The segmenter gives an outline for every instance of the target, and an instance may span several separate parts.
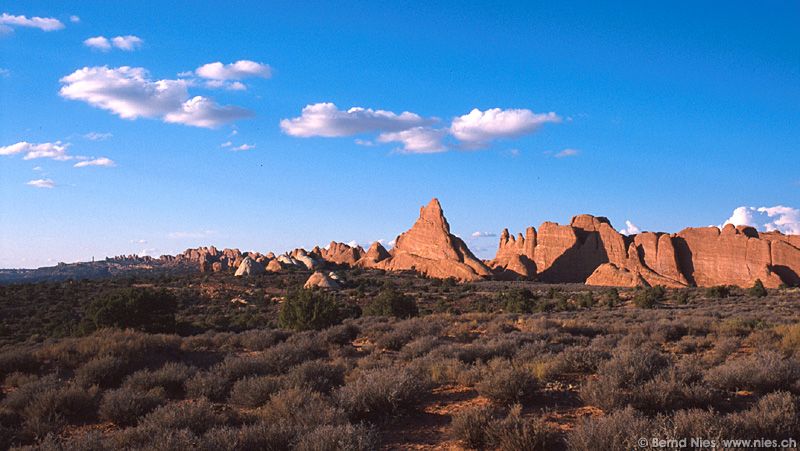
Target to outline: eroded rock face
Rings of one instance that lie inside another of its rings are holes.
[[[322,249],[319,251],[322,259],[335,264],[354,266],[364,255],[364,250],[360,246],[352,247],[344,243],[332,241],[329,245],[327,249]]]
[[[282,270],[283,269],[283,265],[276,259],[272,259],[267,263],[266,268],[265,268],[267,272],[278,272]]]
[[[533,227],[529,227],[526,231],[525,237],[520,233],[516,238],[508,233],[508,229],[504,229],[501,235],[497,253],[495,259],[487,263],[494,272],[496,277],[503,280],[524,279],[532,279],[536,274],[536,265],[531,259],[536,242],[536,232]]]
[[[637,272],[629,270],[625,268],[621,268],[612,263],[604,263],[597,267],[593,273],[589,277],[586,281],[587,285],[601,286],[630,287],[647,286],[646,282]]]
[[[461,239],[451,234],[449,225],[444,216],[438,200],[434,198],[428,205],[421,208],[419,218],[409,230],[398,236],[390,258],[377,263],[378,268],[389,270],[413,270],[431,277],[442,278],[452,277],[462,281],[471,281],[490,276],[491,272],[485,264],[476,258]]]
[[[341,288],[340,284],[336,280],[332,279],[329,275],[324,273],[325,272],[315,271],[309,278],[304,285],[304,288],[308,289],[312,288],[335,289]]]
[[[382,245],[382,244],[376,241],[369,248],[360,260],[356,262],[356,266],[366,268],[372,268],[376,267],[378,263],[391,258],[390,254]]]
[[[256,261],[249,256],[245,256],[242,260],[234,275],[237,277],[246,276],[264,273],[265,269],[263,264]]]
[[[749,236],[729,223],[721,230],[716,227],[694,228],[687,228],[678,233],[676,240],[680,264],[688,280],[699,286],[725,285],[752,286],[756,279],[760,279],[766,287],[778,287],[783,281],[772,269],[771,241]]]

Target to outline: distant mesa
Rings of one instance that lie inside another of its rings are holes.
[[[188,249],[179,255],[159,257],[118,256],[101,261],[59,265],[35,270],[0,270],[0,282],[102,277],[151,271],[232,273],[241,277],[292,270],[314,271],[305,285],[334,289],[340,284],[333,269],[351,267],[392,271],[413,271],[432,278],[453,278],[463,282],[485,279],[508,280],[533,280],[548,283],[585,283],[589,285],[626,287],[662,285],[670,287],[729,285],[749,287],[758,279],[767,287],[800,285],[800,235],[785,235],[778,232],[759,232],[752,227],[727,225],[722,227],[687,228],[675,234],[647,232],[626,236],[615,230],[607,218],[584,214],[573,217],[567,226],[545,221],[538,229],[530,227],[515,236],[506,229],[501,233],[496,256],[485,263],[474,256],[463,240],[453,235],[438,200],[434,198],[420,209],[419,217],[411,228],[397,237],[390,252],[379,242],[372,243],[368,249],[333,241],[325,248],[315,247],[309,251],[299,248],[277,256],[273,253],[242,252],[237,249],[218,249],[213,246]]]

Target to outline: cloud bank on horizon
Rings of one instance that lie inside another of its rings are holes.
[[[730,218],[725,221],[722,225],[731,224],[738,226],[743,225],[755,227],[760,230],[769,232],[776,231],[786,234],[791,234],[800,235],[800,209],[780,205],[771,207],[754,207],[742,206],[735,208]]]

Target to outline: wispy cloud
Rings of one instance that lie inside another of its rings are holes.
[[[63,23],[57,19],[53,18],[33,17],[29,18],[23,15],[11,15],[7,13],[3,13],[0,17],[0,25],[8,27],[23,27],[36,28],[46,32],[54,31],[62,29],[65,27]]]
[[[71,15],[69,19],[70,19],[70,22],[75,23],[79,23],[81,19],[80,18],[79,16],[75,15]]]
[[[115,162],[109,158],[103,157],[99,157],[101,158],[92,159],[81,161],[73,165],[77,168],[92,166],[107,167],[112,167],[116,166]]]
[[[84,135],[82,136],[85,138],[92,141],[103,141],[109,139],[113,136],[112,133],[91,132]]]
[[[88,38],[83,42],[85,46],[102,51],[108,51],[112,49],[112,47],[125,51],[132,51],[141,47],[144,41],[139,37],[132,35],[128,35],[124,36],[117,36],[109,39],[104,36],[97,36]]]
[[[399,114],[389,111],[358,107],[353,107],[347,110],[339,110],[334,103],[318,103],[304,106],[300,117],[281,120],[280,125],[282,129],[286,134],[297,137],[337,137],[350,136],[370,132],[393,132],[433,123],[432,119],[425,119],[415,113],[403,112]]]
[[[497,237],[497,234],[492,232],[488,232],[476,231],[469,236],[474,239],[480,238]]]
[[[31,186],[37,188],[51,189],[55,187],[55,182],[51,179],[37,179],[26,182],[26,185]]]
[[[231,148],[232,151],[246,151],[251,150],[256,148],[256,144],[241,144],[243,145],[236,146]]]
[[[72,156],[67,155],[67,149],[70,144],[60,142],[62,141],[39,143],[31,143],[24,141],[6,146],[0,147],[0,155],[12,155],[24,153],[23,160],[28,160],[42,158],[49,158],[61,161],[73,159]]]
[[[577,156],[580,153],[579,150],[574,149],[570,148],[566,148],[558,152],[553,155],[556,158],[561,158]]]
[[[272,70],[270,66],[266,64],[248,60],[240,60],[230,64],[224,64],[221,62],[214,62],[205,64],[197,68],[194,72],[197,76],[206,80],[205,86],[214,89],[221,88],[229,90],[239,91],[247,89],[246,85],[239,80],[250,78],[270,78],[272,74]]]
[[[173,80],[166,79],[152,80],[145,68],[124,66],[116,68],[98,67],[84,67],[61,79],[60,95],[67,99],[83,101],[95,107],[109,111],[125,119],[135,119],[140,117],[159,118],[168,123],[177,123],[196,127],[213,128],[240,119],[252,116],[252,112],[236,106],[220,106],[211,99],[201,96],[190,97],[188,92],[189,82],[181,79]]]

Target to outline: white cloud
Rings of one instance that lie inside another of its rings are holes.
[[[157,256],[156,253],[159,250],[156,248],[146,248],[137,253],[137,256],[142,257],[146,257],[148,256],[153,257]]]
[[[143,239],[140,239],[136,240],[131,240],[130,242],[134,244],[147,244],[148,242],[147,240]]]
[[[576,156],[579,154],[579,151],[575,149],[570,148],[566,148],[558,152],[553,155],[555,158],[562,158]]]
[[[40,143],[31,143],[23,141],[11,145],[0,147],[0,155],[12,155],[20,153],[25,153],[24,160],[28,160],[40,158],[49,158],[61,161],[73,159],[65,153],[70,144],[66,143],[62,144],[61,141]]]
[[[31,169],[34,171],[41,171],[44,169],[40,166],[36,166]]]
[[[625,228],[620,230],[620,233],[630,236],[631,235],[639,234],[641,231],[639,227],[634,224],[629,220],[625,221],[626,226]]]
[[[496,234],[497,233],[476,231],[477,232],[474,232],[470,235],[472,239],[490,237],[495,237],[498,235]]]
[[[205,64],[196,69],[195,73],[199,76],[206,79],[221,81],[238,80],[255,77],[268,78],[271,76],[271,69],[269,65],[248,60],[240,60],[230,64],[224,64],[220,62],[216,62]]]
[[[124,51],[132,51],[140,48],[144,41],[139,37],[131,35],[127,35],[125,36],[117,36],[110,39],[103,36],[92,37],[84,40],[84,44],[88,47],[103,51],[109,51],[113,46]]]
[[[232,91],[243,91],[247,89],[246,85],[238,81],[231,82],[222,80],[207,80],[204,85],[208,88],[213,89],[220,89],[220,88]]]
[[[137,36],[131,35],[127,35],[125,36],[117,36],[111,39],[112,43],[115,47],[124,51],[132,51],[140,48],[144,41]]]
[[[33,17],[29,18],[23,15],[11,15],[7,13],[3,13],[0,17],[0,25],[37,28],[46,32],[64,29],[64,24],[57,19],[51,18]]]
[[[354,248],[360,245],[359,244],[356,240],[352,240],[346,243],[346,244],[351,247]]]
[[[116,165],[114,161],[108,158],[104,157],[99,158],[81,161],[73,165],[77,168],[92,166],[111,167],[115,167]]]
[[[447,150],[446,146],[443,144],[443,140],[447,133],[446,129],[435,129],[428,127],[416,127],[396,132],[386,132],[378,136],[378,141],[383,143],[392,142],[401,142],[403,145],[403,153],[432,153],[443,152]]]
[[[234,144],[230,141],[226,141],[219,146],[223,148],[230,147]]]
[[[79,23],[81,19],[80,18],[79,16],[75,15],[71,15],[70,18],[70,22],[75,23]]]
[[[237,151],[246,151],[251,150],[256,148],[256,144],[242,144],[242,145],[230,148],[232,149],[230,150]]]
[[[350,136],[368,132],[389,132],[400,131],[432,123],[431,119],[425,119],[414,113],[406,112],[399,114],[389,111],[357,107],[350,108],[346,111],[340,110],[332,103],[318,103],[308,105],[303,108],[300,117],[280,120],[280,126],[284,132],[294,137],[311,137],[315,136],[328,137],[335,137]]]
[[[109,139],[113,136],[112,133],[91,132],[84,135],[82,136],[85,138],[92,141],[103,141]]]
[[[743,225],[753,226],[762,231],[778,231],[785,234],[800,234],[800,209],[779,205],[771,207],[752,207],[742,206],[735,209],[729,219],[725,221],[723,225],[728,224],[732,224],[736,226]]]
[[[0,77],[9,77],[11,73],[9,69],[4,68],[0,68]]]
[[[375,145],[375,143],[373,141],[356,138],[354,141],[357,145],[370,147]]]
[[[216,234],[216,231],[210,230],[204,230],[202,231],[188,231],[172,232],[168,234],[168,237],[172,239],[202,238],[209,237]]]
[[[107,110],[125,119],[135,119],[139,117],[161,118],[164,122],[211,128],[239,119],[252,116],[250,111],[234,106],[220,106],[211,99],[201,96],[190,97],[188,91],[190,83],[185,80],[151,80],[148,73],[144,68],[124,66],[116,68],[99,67],[84,67],[60,79],[62,86],[59,94],[64,98],[83,101],[95,107]]]
[[[107,51],[112,48],[111,43],[106,37],[102,36],[97,36],[95,37],[90,37],[83,41],[84,45],[91,48],[103,51]]]
[[[560,122],[561,118],[553,112],[537,114],[527,109],[505,109],[495,108],[482,111],[476,108],[469,113],[453,119],[449,132],[468,147],[473,148],[483,147],[495,139],[516,137],[532,132],[549,122]]]
[[[36,180],[31,180],[26,183],[26,185],[34,187],[39,188],[51,189],[55,187],[55,182],[50,179],[34,179]]]

